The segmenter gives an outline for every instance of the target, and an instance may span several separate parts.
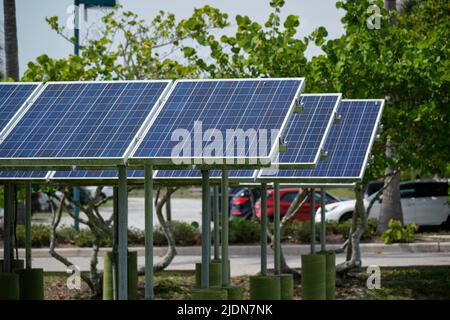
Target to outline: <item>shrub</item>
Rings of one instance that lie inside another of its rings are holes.
[[[134,227],[130,227],[128,231],[128,243],[134,245],[144,245],[145,243],[145,232],[142,230]]]
[[[260,238],[260,226],[259,222],[242,219],[238,219],[229,221],[229,243],[252,243],[259,242]]]
[[[286,225],[283,236],[294,242],[305,243],[311,242],[310,241],[311,234],[310,229],[310,223],[308,222],[294,220]],[[316,239],[318,239],[320,229],[320,225],[316,225]]]
[[[198,227],[198,223],[194,222],[190,224],[185,222],[177,221],[172,221],[168,223],[173,233],[176,245],[183,246],[195,245],[200,243],[200,233]],[[167,240],[161,226],[158,226],[154,232],[154,245],[161,246],[167,245]]]
[[[381,237],[384,243],[388,244],[397,242],[398,243],[411,242],[415,240],[416,236],[417,226],[414,224],[403,226],[399,220],[395,220],[391,219],[388,224],[388,229],[382,233]]]
[[[50,227],[45,225],[37,224],[32,226],[32,247],[48,247],[50,243],[51,236]],[[21,247],[25,247],[25,226],[21,225],[18,225],[16,231],[18,246]]]
[[[344,239],[348,239],[352,222],[348,220],[344,222],[331,221],[327,221],[327,232],[336,235],[342,235]],[[374,218],[368,218],[368,225],[366,229],[360,239],[368,239],[372,238],[375,234],[377,228],[378,220]],[[357,221],[357,225],[359,225],[360,221]]]

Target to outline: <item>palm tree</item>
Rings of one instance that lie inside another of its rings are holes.
[[[4,21],[5,43],[6,72],[5,76],[13,79],[17,82],[19,79],[19,73],[18,50],[17,32],[16,19],[16,13],[15,0],[3,0],[4,10]]]

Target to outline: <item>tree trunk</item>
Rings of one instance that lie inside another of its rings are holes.
[[[16,81],[19,81],[19,73],[18,50],[17,32],[16,19],[16,13],[15,0],[3,0],[4,10],[4,23],[5,43],[6,77],[10,77]]]
[[[399,220],[403,225],[403,216],[401,204],[400,193],[400,171],[398,170],[394,172],[392,168],[388,165],[386,169],[385,176],[385,188],[383,192],[382,203],[381,203],[378,227],[377,228],[377,233],[379,234],[388,229],[388,223],[390,219]],[[394,158],[393,148],[391,144],[390,140],[388,140],[386,146],[386,158]]]
[[[170,222],[172,221],[171,208],[171,193],[169,191],[169,187],[168,190],[168,195],[167,200],[165,205],[166,209],[166,219],[169,223]]]

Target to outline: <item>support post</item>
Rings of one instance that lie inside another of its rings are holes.
[[[310,248],[311,254],[315,254],[315,240],[316,236],[315,231],[315,192],[314,188],[311,188],[310,191],[310,233],[311,237],[310,242]]]
[[[74,205],[73,212],[75,217],[78,218],[79,218],[80,212],[80,208],[75,204],[80,202],[81,195],[80,197],[80,188],[78,187],[74,187],[73,190],[73,196],[74,202],[73,207]],[[78,219],[74,219],[74,228],[78,233],[80,230],[79,221]]]
[[[229,252],[228,248],[229,238],[229,210],[228,187],[228,169],[223,168],[222,173],[222,183],[221,187],[222,193],[222,223],[221,227],[222,235],[221,240],[222,248],[221,252],[222,274],[222,287],[229,287],[229,277],[230,273],[229,266]]]
[[[280,185],[277,181],[274,185],[274,236],[275,248],[274,267],[276,276],[281,274],[281,250],[280,227]]]
[[[119,300],[128,300],[128,268],[127,264],[128,248],[127,240],[128,240],[127,234],[128,230],[128,205],[127,192],[128,194],[127,185],[127,171],[125,165],[118,166],[119,173],[118,196],[119,207],[118,208],[118,255],[119,267],[118,265],[119,277],[118,275],[119,289],[118,296]]]
[[[267,229],[268,225],[267,212],[267,184],[262,182],[261,187],[261,274],[266,277],[267,273]]]
[[[321,233],[321,251],[324,252],[326,251],[326,230],[325,211],[325,193],[324,188],[321,188]]]
[[[209,287],[209,267],[211,256],[211,247],[210,230],[211,226],[210,207],[210,195],[209,174],[209,170],[202,170],[202,235],[202,257],[201,280],[201,288],[205,289]]]
[[[11,236],[12,236],[11,232],[12,230],[11,226],[12,218],[12,214],[14,209],[13,200],[14,202],[13,194],[13,190],[12,192],[13,187],[11,183],[6,183],[4,187],[4,205],[5,203],[4,212],[4,255],[3,260],[4,258],[3,272],[11,272],[12,256]]]
[[[118,300],[118,267],[117,263],[118,251],[118,224],[119,226],[118,219],[118,187],[114,185],[113,190],[113,226],[112,249],[112,272],[113,300]]]
[[[213,212],[214,234],[214,259],[219,261],[220,257],[220,241],[219,210],[219,187],[214,185],[213,190]]]
[[[74,0],[74,36],[75,40],[74,47],[74,55],[78,56],[79,54],[80,37],[79,30],[79,17],[80,5],[80,1],[78,0]]]
[[[32,213],[31,215],[32,207],[32,185],[28,182],[25,187],[25,243],[25,250],[26,266],[27,270],[32,268],[32,253],[31,249],[32,243],[31,235],[32,231],[31,229],[31,225]]]
[[[145,171],[145,215],[145,299],[150,300],[154,298],[153,277],[153,167],[150,165],[145,165],[144,169]]]

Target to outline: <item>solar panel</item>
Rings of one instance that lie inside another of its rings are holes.
[[[36,163],[42,164],[42,159],[52,159],[47,164],[59,164],[61,159],[73,159],[70,164],[86,163],[90,165],[99,164],[105,159],[120,159],[117,164],[123,163],[123,159],[134,145],[136,137],[144,123],[148,122],[153,114],[161,97],[169,87],[170,81],[158,81],[119,81],[87,82],[55,82],[47,83],[27,111],[0,145],[0,160],[13,159],[15,164]],[[26,160],[19,163],[18,160]]]
[[[179,163],[190,164],[215,164],[227,157],[227,164],[243,164],[236,161],[243,158],[245,163],[251,159],[259,158],[268,161],[274,155],[277,143],[270,143],[274,141],[278,142],[279,133],[285,129],[287,121],[294,108],[296,99],[300,96],[304,83],[304,79],[223,79],[219,80],[178,80],[172,88],[168,97],[143,138],[136,148],[129,160],[131,164],[151,163],[156,164],[173,164],[175,158]],[[209,141],[205,142],[205,138],[213,129],[222,139],[216,144],[223,150],[213,149],[210,154],[206,151],[208,143],[216,140],[210,136]],[[236,132],[237,128],[246,133],[257,132],[257,137],[242,136],[237,138],[228,136],[227,133]],[[276,138],[268,136],[267,145],[262,146],[260,133],[264,130],[270,135],[271,130],[277,130]],[[185,140],[179,137],[182,132],[190,138]],[[267,153],[260,152],[260,147],[267,148]],[[253,150],[258,150],[257,154],[252,154]]]
[[[118,177],[118,170],[77,170],[75,171],[57,171],[52,174],[51,179],[54,180],[80,180],[85,179],[85,180],[117,179]],[[127,170],[127,178],[144,178],[144,170]]]
[[[49,172],[47,171],[26,171],[12,170],[10,171],[0,171],[0,180],[35,180],[33,179],[40,180],[45,180],[49,174]]]
[[[28,101],[36,92],[40,86],[40,83],[8,83],[0,83],[0,137],[4,134],[7,126],[16,114]]]
[[[182,179],[191,180],[196,180],[201,181],[202,177],[200,170],[158,170],[155,175],[155,180],[165,180],[169,181],[174,180],[184,180]],[[253,180],[256,178],[257,172],[256,170],[244,169],[239,170],[235,169],[231,170],[228,170],[228,175],[230,180],[247,180],[251,179]],[[222,170],[210,170],[210,179],[221,179],[222,175]]]
[[[288,124],[284,138],[288,150],[280,153],[277,159],[272,162],[272,165],[276,165],[280,168],[297,168],[314,167],[318,162],[328,134],[331,128],[336,112],[341,100],[341,94],[303,94],[301,97],[301,103],[303,107],[303,112],[294,114]]]
[[[304,182],[334,182],[349,181],[353,182],[362,179],[373,141],[376,135],[377,127],[380,121],[384,104],[384,100],[342,100],[340,105],[338,111],[342,118],[338,124],[333,125],[325,146],[328,153],[327,158],[319,162],[315,169],[301,170],[273,170],[267,169],[261,170],[258,178],[264,180],[268,180]]]

